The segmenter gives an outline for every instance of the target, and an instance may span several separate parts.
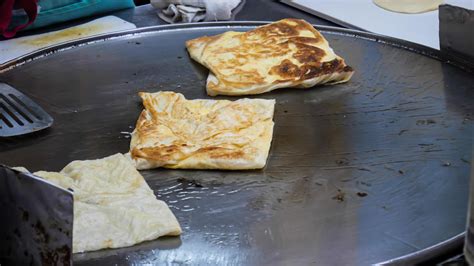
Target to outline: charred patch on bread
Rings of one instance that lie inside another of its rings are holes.
[[[293,64],[290,60],[286,59],[285,59],[280,64],[273,67],[271,69],[269,73],[273,75],[277,75],[282,77],[286,79],[287,78],[299,77],[301,75],[301,71],[299,67],[295,64]]]
[[[296,42],[294,44],[298,50],[294,53],[293,57],[299,61],[301,63],[311,63],[320,62],[321,60],[324,56],[326,54],[325,51],[319,48],[314,46]]]
[[[293,37],[292,36],[291,41],[299,43],[307,43],[316,44],[320,42],[321,40],[322,39],[318,37],[320,36],[314,37],[303,37],[297,36],[299,37]]]

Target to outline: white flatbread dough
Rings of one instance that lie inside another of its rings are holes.
[[[131,246],[144,241],[152,240],[165,235],[181,235],[180,225],[165,202],[158,200],[141,175],[124,155],[116,154],[105,158],[95,160],[73,161],[59,172],[49,172],[41,171],[33,173],[64,188],[70,188],[74,190],[73,253],[110,248],[117,248]]]
[[[376,5],[384,9],[395,12],[413,14],[418,13],[422,13],[438,9],[439,5],[443,3],[443,0],[372,0]]]

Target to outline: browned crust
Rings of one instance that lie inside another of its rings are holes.
[[[175,158],[180,156],[183,157],[183,155],[179,146],[185,146],[186,144],[181,145],[174,145],[157,147],[135,148],[131,149],[131,157],[134,159],[140,158],[160,162],[168,162],[173,161],[173,157]],[[201,148],[187,156],[198,156],[201,154],[212,159],[242,159],[245,157],[245,153],[239,149],[231,149],[216,146],[208,147]]]

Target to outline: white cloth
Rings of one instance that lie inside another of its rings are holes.
[[[169,23],[178,23],[182,22],[187,23],[192,22],[226,20],[230,20],[232,16],[232,10],[236,8],[240,4],[242,0],[151,0],[151,5],[160,10],[158,12],[159,17]]]

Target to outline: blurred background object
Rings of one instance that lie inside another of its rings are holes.
[[[135,5],[138,6],[148,4],[150,3],[150,0],[134,0]]]
[[[4,0],[0,6],[0,32],[4,37],[9,38],[13,37],[17,31],[30,29],[41,28],[47,26],[65,22],[84,17],[103,14],[113,11],[135,7],[134,0],[103,0],[99,1],[85,0],[25,0],[21,1],[9,0]]]
[[[238,10],[236,8],[242,3],[243,6],[243,0],[228,0],[224,1],[220,0],[151,0],[151,5],[157,9],[158,16],[165,21],[169,23],[185,23],[205,21],[210,21],[231,20]]]

